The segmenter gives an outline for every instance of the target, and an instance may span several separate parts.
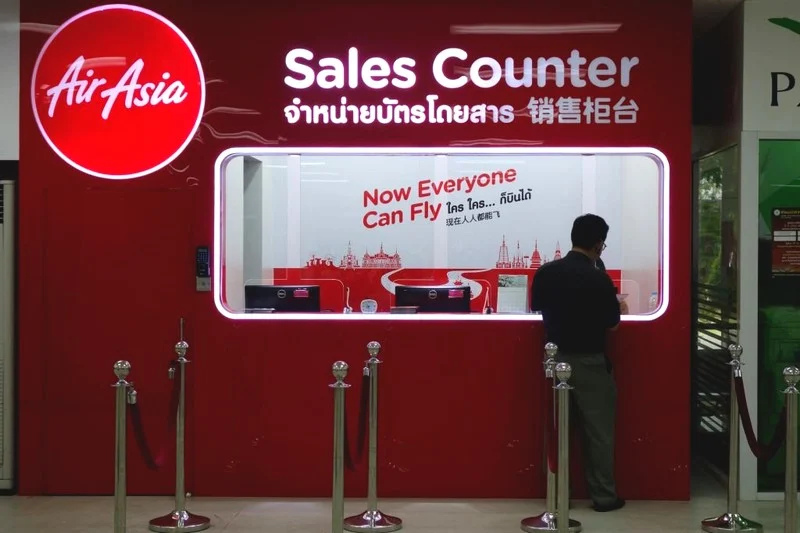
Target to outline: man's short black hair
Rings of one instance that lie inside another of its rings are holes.
[[[589,250],[593,248],[598,242],[605,241],[607,237],[609,229],[608,225],[602,217],[592,214],[585,214],[575,219],[571,233],[571,238],[573,247]]]

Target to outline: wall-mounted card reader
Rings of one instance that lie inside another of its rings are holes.
[[[199,292],[207,292],[211,291],[211,280],[210,257],[209,246],[198,246],[196,250],[196,290]]]

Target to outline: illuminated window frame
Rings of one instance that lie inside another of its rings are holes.
[[[513,321],[534,322],[543,320],[540,314],[454,314],[328,313],[234,313],[225,307],[221,299],[222,229],[222,201],[223,189],[222,176],[231,158],[244,156],[307,155],[419,155],[432,156],[467,155],[471,156],[494,155],[640,155],[649,157],[658,165],[660,176],[661,250],[660,305],[653,313],[642,315],[623,315],[622,320],[626,322],[650,322],[663,316],[669,306],[670,274],[670,165],[665,155],[655,148],[643,147],[610,148],[604,147],[479,147],[471,148],[435,147],[338,147],[332,148],[306,147],[258,148],[229,148],[222,152],[215,161],[214,174],[214,218],[212,287],[215,306],[222,315],[233,320],[344,320],[399,321]]]

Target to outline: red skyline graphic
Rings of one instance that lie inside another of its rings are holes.
[[[397,269],[402,268],[402,264],[401,257],[396,249],[394,254],[390,255],[384,252],[383,243],[381,243],[379,251],[375,254],[371,255],[366,251],[363,257],[362,264],[362,268],[370,268]]]
[[[348,241],[348,245],[347,252],[343,257],[340,262],[339,267],[342,268],[349,269],[360,268],[358,259],[352,251],[351,241]]]
[[[370,254],[368,248],[360,259],[352,250],[352,241],[348,241],[347,249],[345,253],[337,263],[332,256],[324,257],[318,257],[314,253],[306,263],[306,267],[330,267],[348,270],[368,268],[394,270],[402,268],[402,259],[397,249],[392,255],[385,251],[383,243],[381,243],[378,252]],[[536,269],[551,261],[547,255],[541,253],[538,247],[538,239],[534,241],[534,248],[530,255],[523,255],[519,239],[512,257],[510,254],[505,235],[503,235],[498,254],[498,258],[494,268],[501,269]],[[559,242],[557,242],[552,261],[563,258]]]
[[[402,268],[402,259],[396,248],[395,254],[389,254],[384,251],[383,243],[381,243],[378,253],[370,254],[368,248],[360,260],[352,251],[352,242],[348,240],[348,245],[346,253],[342,257],[337,266],[332,257],[322,258],[313,254],[306,264],[307,267],[319,266],[336,267],[343,269],[377,268],[394,270]]]
[[[538,248],[538,240],[535,240],[533,252],[529,255],[522,255],[519,241],[517,241],[516,251],[513,258],[509,256],[509,252],[505,236],[503,236],[498,254],[498,258],[495,269],[509,269],[528,268],[537,269],[546,263],[550,261],[546,254],[543,258]],[[556,248],[554,253],[553,260],[561,259],[562,256],[560,247],[560,243],[557,242]]]

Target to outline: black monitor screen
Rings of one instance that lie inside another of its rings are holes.
[[[468,285],[462,286],[429,287],[421,286],[395,286],[395,306],[418,306],[418,312],[469,313],[471,292]]]
[[[249,313],[270,312],[320,312],[320,287],[315,285],[292,285],[245,285],[245,312]]]

